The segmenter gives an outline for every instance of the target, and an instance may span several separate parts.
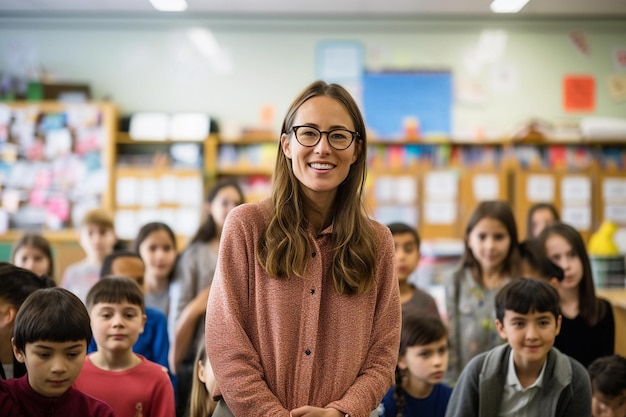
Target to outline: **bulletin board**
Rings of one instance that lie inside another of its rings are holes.
[[[2,225],[14,229],[56,230],[73,228],[87,210],[96,207],[111,208],[111,185],[108,175],[110,170],[113,138],[117,123],[117,112],[115,106],[109,103],[66,103],[44,102],[17,102],[3,103],[0,107],[0,214],[3,218]]]
[[[460,184],[459,216],[461,225],[467,225],[470,217],[476,207],[480,202],[485,201],[500,200],[509,201],[511,192],[508,179],[508,171],[491,167],[469,167],[465,169],[460,177]]]
[[[363,105],[366,124],[376,137],[382,139],[402,139],[406,137],[405,126],[408,120],[417,120],[419,135],[433,135],[449,137],[451,132],[452,120],[453,91],[452,86],[452,73],[448,71],[376,72],[366,72],[363,77]]]
[[[514,177],[514,211],[517,223],[519,234],[522,239],[526,237],[526,227],[527,213],[535,203],[551,203],[558,211],[562,221],[571,225],[579,232],[586,242],[589,237],[594,226],[597,210],[593,203],[594,198],[592,189],[596,188],[595,175],[590,171],[581,171],[577,172],[544,170],[540,169],[517,172]]]

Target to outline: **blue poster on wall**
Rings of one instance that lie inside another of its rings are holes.
[[[420,136],[450,136],[452,123],[452,75],[450,71],[408,71],[406,72],[365,72],[363,79],[363,109],[367,126],[373,132],[375,137],[382,140],[386,139],[390,140],[407,138],[407,128],[412,127],[417,129]]]

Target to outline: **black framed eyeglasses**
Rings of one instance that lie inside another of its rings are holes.
[[[312,126],[302,125],[304,126],[293,126],[292,129],[294,132],[296,139],[302,146],[309,147],[313,147],[317,145],[324,133],[327,135],[328,142],[331,147],[337,150],[344,150],[348,148],[359,134],[360,133],[344,129],[334,129],[327,131],[322,131]]]

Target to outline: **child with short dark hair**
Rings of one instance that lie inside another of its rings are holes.
[[[0,262],[0,379],[5,379],[18,378],[26,374],[26,369],[23,363],[18,362],[13,353],[12,346],[12,339],[14,335],[15,321],[16,316],[21,306],[30,294],[39,289],[53,287],[55,283],[46,277],[40,277],[31,271],[6,262]]]
[[[175,415],[174,396],[173,388],[165,368],[147,360],[143,356],[133,353],[132,348],[144,326],[146,320],[143,293],[135,281],[125,277],[111,277],[102,279],[93,286],[87,297],[87,305],[98,350],[86,357],[84,368],[76,382],[78,388],[88,394],[107,402],[118,416],[171,417]]]
[[[589,417],[591,413],[591,384],[586,370],[581,364],[553,347],[555,337],[560,332],[561,319],[558,294],[555,288],[544,280],[531,278],[518,278],[510,281],[496,294],[496,326],[501,337],[506,339],[508,343],[481,354],[471,360],[461,374],[448,405],[446,417],[487,416],[512,416],[523,409],[527,416]]]
[[[396,385],[387,392],[378,408],[378,415],[382,417],[415,416],[444,417],[452,389],[441,383],[448,364],[448,346],[447,329],[439,317],[407,315],[403,320],[398,363],[396,369]]]
[[[612,355],[596,359],[588,368],[591,380],[593,394],[592,403],[592,417],[626,417],[626,358],[619,355]]]
[[[163,366],[169,370],[168,355],[170,347],[169,338],[167,328],[167,318],[161,311],[149,307],[145,307],[146,322],[142,333],[138,336],[138,340],[133,346],[133,351],[143,356],[148,360]],[[104,258],[102,268],[100,273],[102,278],[113,276],[129,278],[133,280],[143,289],[145,269],[144,264],[138,253],[125,250],[119,250],[108,255]],[[94,339],[89,346],[88,351],[90,354],[98,349]]]
[[[114,229],[114,222],[112,216],[106,211],[102,209],[94,209],[87,212],[82,218],[79,230],[79,242],[86,255],[84,259],[68,266],[63,274],[60,286],[74,292],[84,303],[91,287],[98,281],[102,262],[106,255],[112,252],[117,239]]]
[[[87,344],[92,335],[88,314],[83,303],[73,294],[61,288],[48,288],[35,291],[26,300],[16,315],[13,349],[16,359],[25,364],[27,369],[27,376],[0,382],[0,397],[5,395],[13,399],[14,405],[5,399],[0,399],[4,416],[81,416],[110,417],[114,416],[112,409],[105,403],[91,397],[76,389],[72,385],[81,371],[86,353]]]
[[[404,223],[392,223],[388,225],[393,237],[395,251],[396,269],[400,292],[400,298],[402,305],[402,312],[404,317],[408,314],[429,315],[439,317],[439,313],[437,305],[435,301],[431,295],[409,282],[409,278],[418,266],[420,258],[420,238],[416,229]]]

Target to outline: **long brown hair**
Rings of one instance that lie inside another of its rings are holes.
[[[474,228],[482,219],[487,218],[494,219],[500,222],[506,229],[510,239],[510,246],[502,266],[502,273],[510,277],[515,276],[519,270],[518,239],[517,229],[514,215],[510,206],[506,201],[483,201],[475,208],[466,226],[464,238],[465,244],[465,248],[461,260],[461,265],[478,272],[478,277],[474,273],[474,278],[478,284],[482,285],[482,271],[480,265],[473,255],[471,250],[468,245],[469,236]]]
[[[198,375],[199,371],[199,367],[205,367],[205,373],[208,360],[206,353],[206,348],[203,340],[198,346],[195,358],[193,373],[193,380],[189,400],[188,417],[204,417],[211,416],[215,410],[216,404],[212,397],[212,393],[208,391],[205,383],[200,380]]]
[[[335,99],[343,105],[350,115],[358,135],[353,146],[357,146],[357,160],[351,165],[347,178],[339,185],[332,208],[333,226],[332,237],[334,244],[331,275],[336,291],[341,294],[361,294],[373,288],[375,276],[376,254],[374,230],[371,221],[367,216],[362,199],[362,193],[366,175],[366,133],[364,121],[356,102],[344,88],[336,84],[328,84],[322,81],[317,81],[306,87],[290,106],[283,123],[281,134],[292,135],[292,126],[298,110],[306,101],[314,97],[325,96]],[[271,276],[285,278],[292,275],[303,276],[310,254],[310,248],[306,230],[308,222],[303,209],[308,204],[301,190],[299,181],[294,174],[289,160],[279,144],[272,184],[272,203],[273,211],[268,227],[258,243],[258,261]]]
[[[581,262],[583,270],[583,275],[578,287],[579,314],[589,326],[593,326],[599,322],[605,315],[605,306],[596,296],[590,260],[583,240],[579,232],[571,226],[561,222],[557,222],[547,226],[538,237],[545,251],[546,240],[551,236],[556,235],[561,237],[567,241],[571,246],[573,251],[579,258]]]
[[[209,212],[206,219],[198,229],[196,233],[189,243],[189,245],[198,242],[206,243],[216,238],[219,240],[218,229],[212,214]],[[239,194],[240,202],[243,203],[245,198],[242,190],[238,182],[233,179],[223,179],[217,183],[208,191],[206,201],[209,203],[213,203],[213,201],[221,190],[229,187],[234,189]]]

